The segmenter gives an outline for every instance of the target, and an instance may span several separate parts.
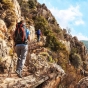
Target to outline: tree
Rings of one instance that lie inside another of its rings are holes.
[[[71,29],[67,27],[66,29],[68,34],[70,35],[71,31]]]

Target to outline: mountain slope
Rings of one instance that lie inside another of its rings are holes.
[[[82,40],[82,41],[85,45],[88,50],[88,41]]]
[[[36,68],[38,71],[42,70],[38,68],[39,64],[40,64],[42,65],[42,62],[40,58],[41,63],[38,64],[34,64],[33,65],[31,61],[29,65],[29,59],[30,58],[32,53],[32,56],[34,56],[32,61],[35,62],[37,63],[35,55],[35,53],[37,57],[41,51],[42,52],[43,50],[43,56],[39,55],[42,57],[47,57],[47,61],[48,60],[53,63],[55,63],[61,66],[66,73],[66,75],[63,81],[62,81],[60,85],[59,83],[58,81],[56,84],[59,84],[58,86],[67,88],[71,88],[76,85],[77,82],[82,78],[87,75],[88,75],[88,64],[84,62],[88,61],[85,59],[88,57],[86,51],[84,44],[80,41],[78,40],[76,36],[74,37],[73,37],[69,34],[68,33],[66,29],[61,29],[60,25],[57,22],[55,18],[50,11],[46,6],[45,4],[41,4],[36,1],[38,0],[1,0],[0,3],[3,6],[0,6],[0,11],[5,14],[3,15],[2,13],[0,18],[3,20],[6,25],[7,31],[5,35],[3,31],[2,32],[6,38],[7,39],[2,39],[5,40],[7,45],[5,49],[8,49],[7,52],[3,52],[5,53],[10,57],[10,61],[8,61],[8,57],[7,60],[9,63],[7,67],[9,67],[10,62],[11,62],[12,54],[11,54],[13,50],[12,47],[13,43],[11,43],[12,40],[10,39],[12,38],[11,35],[13,31],[15,28],[16,23],[20,20],[24,18],[26,20],[27,26],[30,29],[31,33],[31,34],[35,35],[35,32],[32,32],[32,28],[31,30],[30,25],[33,29],[34,27],[33,31],[35,31],[40,28],[42,32],[42,38],[44,38],[44,41],[42,41],[42,46],[38,47],[37,45],[38,43],[31,48],[35,47],[35,49],[31,51],[29,50],[27,59],[28,61],[27,66],[32,67],[34,67],[30,69],[36,73]],[[46,88],[42,86],[44,85],[48,85],[54,82],[55,82],[56,78],[53,80],[49,79],[49,80],[43,82],[45,83],[40,85],[41,88]],[[54,73],[57,72],[57,69],[52,70],[53,68],[48,72]],[[2,57],[1,59],[0,57],[0,61],[4,60],[2,58],[4,58],[2,53],[0,53],[0,54]],[[4,51],[4,48],[1,48],[1,51]],[[45,76],[42,72],[42,77]],[[52,79],[52,74],[48,77],[51,77]],[[47,75],[47,68],[46,71],[46,77]],[[12,68],[15,68],[14,64]],[[10,55],[9,52],[9,48],[10,50]],[[41,41],[39,44],[41,45]],[[32,64],[32,65],[34,66],[29,66]],[[41,76],[37,73],[37,75]],[[35,40],[34,38],[33,42]],[[3,66],[2,63],[1,66]],[[32,40],[31,42],[33,43]],[[1,46],[3,45],[2,43]],[[29,46],[30,48],[30,43]],[[51,57],[48,56],[50,55]],[[7,63],[6,61],[6,63],[5,66]],[[54,74],[57,75],[59,74]],[[49,54],[46,54],[47,53]],[[30,59],[31,60],[32,58]],[[83,74],[84,73],[86,74]]]

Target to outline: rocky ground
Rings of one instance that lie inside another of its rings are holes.
[[[27,59],[25,65],[23,69],[22,76],[24,77],[20,78],[19,78],[15,72],[15,71],[12,67],[12,65],[9,71],[8,69],[9,72],[10,71],[8,76],[8,72],[7,71],[3,73],[1,74],[0,75],[0,88],[50,88],[48,87],[52,88],[56,88],[56,85],[57,87],[61,79],[65,74],[64,70],[62,70],[62,68],[58,65],[55,63],[51,63],[50,60],[51,56],[49,55],[49,51],[44,47],[44,43],[42,41],[38,42],[34,41],[30,43],[29,46],[29,52],[27,56]],[[12,62],[14,63],[13,60]]]

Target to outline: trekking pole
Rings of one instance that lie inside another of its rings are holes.
[[[14,54],[14,50],[11,52],[10,52],[12,59],[11,57],[11,61],[8,71],[8,78],[10,76],[11,78],[11,68],[13,60]]]

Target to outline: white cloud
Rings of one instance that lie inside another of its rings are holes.
[[[58,7],[54,6],[52,6],[52,2],[51,4],[50,0],[46,1],[48,0],[43,0],[44,4],[45,2],[47,6],[55,17],[62,28],[67,28],[67,27],[71,28],[71,32],[72,36],[78,36],[76,37],[80,40],[88,40],[88,37],[83,35],[81,32],[82,29],[81,28],[80,33],[76,31],[78,31],[78,27],[79,29],[81,24],[81,26],[85,24],[86,25],[83,19],[82,18],[83,15],[80,11],[81,6],[80,8],[81,4],[79,7],[78,3],[77,6],[72,6],[72,5],[68,7],[70,8],[65,9],[61,9],[63,10],[59,9],[58,10],[59,6]],[[60,3],[63,2],[61,0],[57,0],[59,4]],[[76,26],[77,28],[75,31]],[[66,4],[70,5],[67,3],[66,3]],[[82,4],[84,7],[83,3]],[[85,30],[86,32],[86,29]]]
[[[65,10],[58,10],[58,9],[53,7],[53,8],[50,9],[53,14],[56,18],[58,22],[62,28],[66,28],[70,26],[70,23],[73,23],[71,24],[75,26],[84,25],[85,24],[83,20],[82,19],[82,14],[79,10],[79,6],[78,5],[75,7],[71,6],[67,9]],[[75,31],[72,27],[71,30],[72,37],[73,36],[77,36],[78,40],[88,40],[88,37],[87,37],[83,35],[81,34],[83,33],[77,33],[76,30]]]
[[[50,9],[53,14],[56,18],[58,22],[61,26],[61,27],[66,28],[68,26],[69,26],[70,23],[75,25],[79,25],[84,24],[84,21],[82,19],[82,14],[79,10],[79,6],[77,5],[76,7],[70,6],[68,9],[64,10],[58,10],[58,9],[53,7],[53,8]]]
[[[81,32],[79,33],[75,30],[73,29],[75,28],[71,28],[71,34],[72,36],[76,36],[78,39],[79,40],[88,40],[88,36],[83,35]]]
[[[78,39],[81,40],[88,40],[88,37],[83,35],[81,34],[83,33],[79,33],[75,35],[75,37],[76,35]],[[73,34],[73,36],[74,36],[74,35]]]
[[[84,24],[84,21],[82,20],[78,20],[80,21],[75,21],[76,26],[77,25]]]

